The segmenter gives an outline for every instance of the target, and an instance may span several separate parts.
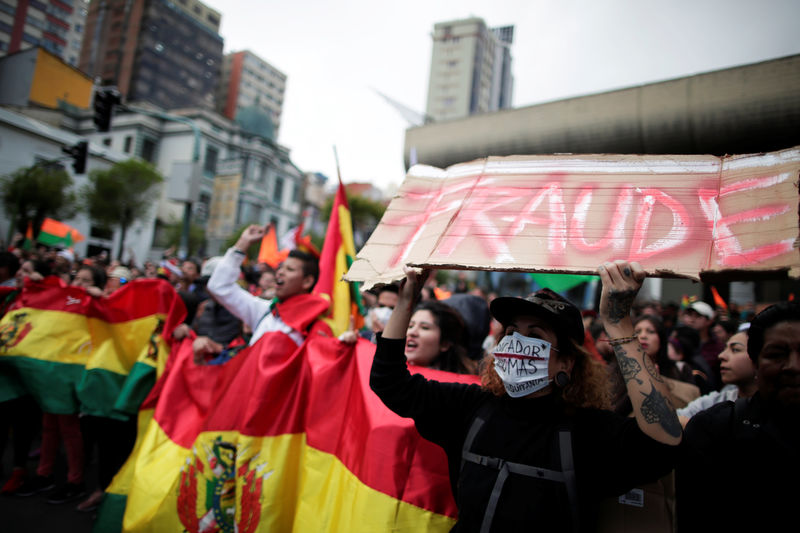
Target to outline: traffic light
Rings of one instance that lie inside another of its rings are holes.
[[[85,174],[88,151],[88,141],[80,141],[74,146],[67,148],[62,148],[63,152],[73,157],[73,169],[75,174]]]
[[[115,87],[103,87],[97,89],[94,96],[94,122],[99,132],[107,132],[110,128],[114,106],[121,103],[120,93]]]

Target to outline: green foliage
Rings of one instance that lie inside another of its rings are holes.
[[[180,244],[183,228],[183,221],[174,219],[168,223],[161,227],[158,233],[158,238],[157,246],[164,248],[174,247],[177,249]],[[189,232],[188,257],[192,257],[198,255],[201,251],[205,242],[205,230],[200,224],[191,223]]]
[[[37,232],[44,218],[65,219],[73,217],[77,208],[77,201],[75,192],[71,190],[73,183],[71,176],[61,166],[51,166],[35,165],[30,167],[21,168],[0,180],[0,194],[5,209],[15,221],[17,230],[24,233],[29,221],[33,221],[34,231]]]
[[[348,195],[348,203],[350,210],[354,234],[361,233],[365,238],[370,235],[380,220],[386,210],[386,206],[379,202],[374,201],[359,195],[353,196]],[[335,194],[329,197],[321,210],[320,216],[324,220],[330,220],[330,216],[335,196]],[[364,243],[356,243],[356,248]]]
[[[380,219],[385,211],[386,207],[382,203],[371,200],[362,196],[352,196],[348,195],[347,199],[351,214],[351,217],[354,227],[375,226]],[[320,213],[323,220],[329,220],[335,195],[335,193],[327,199]]]
[[[118,257],[121,255],[127,229],[135,222],[145,217],[149,209],[158,202],[158,194],[154,187],[165,180],[152,164],[136,159],[129,159],[115,164],[107,170],[93,170],[88,177],[89,182],[82,190],[89,216],[94,222],[103,227],[118,226],[121,230],[120,250]]]

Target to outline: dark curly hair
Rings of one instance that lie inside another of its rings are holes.
[[[449,348],[436,357],[429,366],[436,369],[463,374],[476,374],[474,367],[468,357],[468,338],[465,323],[461,315],[452,307],[437,300],[426,300],[418,304],[414,312],[424,310],[430,312],[440,330],[440,343],[449,343]]]

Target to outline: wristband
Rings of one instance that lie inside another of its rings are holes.
[[[634,336],[623,337],[617,338],[609,338],[608,343],[612,346],[617,346],[625,344],[634,341],[638,339],[638,337],[634,335]]]

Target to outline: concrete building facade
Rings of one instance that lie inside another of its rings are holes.
[[[61,58],[67,63],[74,66],[78,64],[88,4],[87,0],[0,0],[0,56],[11,54],[34,47],[41,47]]]
[[[73,190],[78,190],[87,183],[86,175],[75,175],[71,166],[71,158],[62,152],[62,148],[73,146],[84,138],[63,128],[29,117],[7,108],[0,107],[0,176],[7,176],[21,168],[48,161],[60,161],[62,167],[74,178]],[[88,238],[75,244],[75,252],[84,257],[89,250],[115,250],[118,242],[118,232],[110,236],[106,233],[93,228],[86,214],[78,212],[73,219],[63,220]],[[91,142],[88,149],[87,170],[106,169],[116,162],[124,160],[126,156],[105,146]],[[129,243],[138,257],[146,257],[149,242],[139,237],[147,234],[146,228],[148,222],[134,224],[129,233]],[[5,210],[0,210],[0,241],[8,244],[14,233],[13,221]]]
[[[127,102],[149,102],[163,109],[174,109],[183,107],[214,108],[214,95],[222,60],[223,40],[218,32],[221,16],[218,12],[195,0],[94,0],[89,8],[79,64],[79,68],[94,78],[99,79],[101,85],[115,85]]]
[[[23,107],[33,105],[54,109],[63,106],[71,106],[85,109],[91,106],[93,83],[89,77],[44,48],[38,47],[28,49],[0,58],[0,80],[14,80],[9,83],[0,83],[0,104]]]
[[[235,230],[248,223],[263,224],[273,222],[280,233],[298,225],[301,213],[304,175],[290,160],[289,150],[253,130],[250,124],[239,124],[208,110],[193,108],[174,110],[168,114],[182,121],[159,118],[160,109],[142,105],[142,112],[120,112],[115,115],[111,130],[106,133],[95,132],[89,119],[81,122],[80,131],[94,143],[131,157],[140,157],[152,163],[167,179],[157,199],[154,219],[150,229],[147,249],[159,249],[161,229],[168,225],[181,222],[184,215],[185,199],[191,200],[191,222],[204,228],[207,240],[203,255],[212,255],[223,251],[222,246]],[[192,190],[188,191],[186,168],[195,178]]]
[[[741,154],[777,150],[800,145],[800,54],[757,63],[634,87],[413,127],[406,130],[404,152],[407,169],[414,152],[417,162],[441,168],[487,156],[523,155],[564,153],[593,154],[610,153],[633,154]]]
[[[274,127],[274,139],[278,138],[287,79],[286,75],[261,58],[249,51],[240,51],[225,55],[217,91],[217,111],[233,121],[242,109],[257,106],[268,113]]]
[[[433,44],[426,111],[427,119],[435,122],[450,120],[511,107],[512,83],[510,47],[513,41],[513,26],[489,29],[480,17],[439,23],[434,26]]]

